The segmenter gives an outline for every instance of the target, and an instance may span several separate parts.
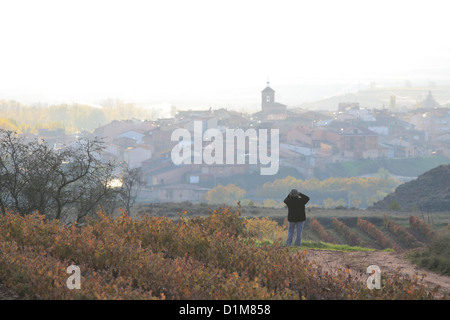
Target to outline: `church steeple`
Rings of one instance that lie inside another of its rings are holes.
[[[270,85],[269,81],[267,81],[267,85],[265,89],[262,92],[262,103],[261,101],[262,110],[263,110],[268,106],[269,106],[275,102],[274,96],[275,92],[271,87],[270,89]]]
[[[270,86],[270,82],[267,80],[265,89],[261,91],[261,104],[262,112],[267,121],[268,117],[274,119],[273,117],[282,117],[280,118],[286,117],[286,111],[287,106],[283,104],[279,103],[275,101],[275,91]]]

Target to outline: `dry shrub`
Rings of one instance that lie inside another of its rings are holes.
[[[225,208],[213,212],[210,216],[202,218],[187,218],[181,214],[177,221],[148,215],[139,220],[133,220],[125,214],[113,219],[102,212],[97,212],[97,219],[88,219],[88,225],[83,227],[65,227],[54,221],[49,221],[38,215],[23,216],[9,212],[0,217],[0,281],[20,293],[24,297],[43,299],[258,299],[416,299],[434,298],[437,293],[428,291],[420,281],[398,276],[383,275],[383,290],[369,290],[364,283],[358,282],[343,269],[331,274],[318,265],[308,260],[302,252],[293,252],[278,244],[262,244],[251,234],[259,232],[259,237],[266,237],[285,230],[268,219],[242,220],[239,212]],[[65,269],[72,264],[80,266],[82,278],[80,290],[69,290],[65,285],[68,275]]]

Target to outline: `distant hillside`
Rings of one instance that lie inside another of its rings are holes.
[[[393,193],[388,195],[382,200],[374,204],[370,209],[388,210],[391,204],[394,201],[400,206],[402,210],[410,210],[414,208],[428,212],[450,212],[450,165],[441,165],[421,175],[416,179],[398,186]]]
[[[391,95],[396,97],[396,108],[408,107],[409,108],[414,107],[425,99],[429,92],[431,91],[433,98],[443,107],[450,105],[450,86],[427,86],[425,87],[386,87],[361,90],[357,92],[347,93],[312,102],[305,103],[301,105],[302,108],[313,109],[320,109],[337,110],[339,102],[359,102],[360,106],[366,108],[380,108],[384,106],[388,109]]]
[[[360,159],[352,161],[332,163],[327,164],[325,172],[319,172],[317,177],[322,179],[330,177],[354,177],[375,174],[382,168],[388,170],[390,174],[398,176],[411,177],[416,177],[423,173],[440,165],[446,164],[450,163],[447,157],[438,155],[419,158],[391,159]]]

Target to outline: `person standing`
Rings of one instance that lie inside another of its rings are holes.
[[[286,243],[287,246],[291,246],[294,236],[294,232],[296,232],[296,239],[294,245],[297,246],[301,246],[303,225],[306,218],[305,209],[305,205],[309,202],[310,198],[304,194],[299,192],[295,189],[292,189],[288,196],[285,198],[284,202],[288,208],[288,233]]]

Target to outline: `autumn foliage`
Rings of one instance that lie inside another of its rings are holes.
[[[393,234],[403,246],[411,248],[412,247],[417,247],[421,245],[411,233],[409,233],[407,229],[401,226],[396,223],[386,215],[383,217],[385,228]]]
[[[410,216],[409,221],[410,227],[413,229],[417,230],[423,234],[423,235],[429,239],[431,239],[435,236],[435,232],[431,229],[429,225],[422,220],[417,217],[413,216]]]
[[[186,217],[182,212],[176,220],[149,214],[136,221],[124,214],[117,218],[112,218],[99,211],[96,219],[89,219],[87,225],[67,227],[54,220],[50,221],[37,214],[25,216],[8,212],[0,217],[0,281],[17,292],[21,297],[35,299],[355,299],[419,299],[435,297],[435,292],[426,291],[424,286],[415,280],[398,275],[393,276],[383,275],[381,290],[369,290],[364,282],[358,282],[343,270],[330,273],[309,259],[306,251],[292,251],[278,244],[261,245],[246,227],[245,220],[241,218],[238,210],[233,211],[229,208],[222,208],[212,212],[208,217]],[[79,266],[81,271],[81,290],[69,290],[66,286],[68,275],[65,270],[72,264]]]
[[[336,218],[333,217],[331,220],[332,220],[332,224],[337,233],[348,241],[350,245],[355,246],[361,246],[365,245],[364,241],[350,228],[344,223]]]
[[[309,225],[311,229],[312,230],[317,234],[321,241],[332,243],[335,243],[336,241],[334,239],[327,231],[317,219],[313,218],[311,218],[310,221],[310,225]]]
[[[372,237],[376,243],[383,248],[391,248],[395,250],[400,250],[399,246],[386,236],[384,235],[382,231],[378,229],[375,225],[368,221],[359,217],[358,216],[357,225],[358,227]]]

